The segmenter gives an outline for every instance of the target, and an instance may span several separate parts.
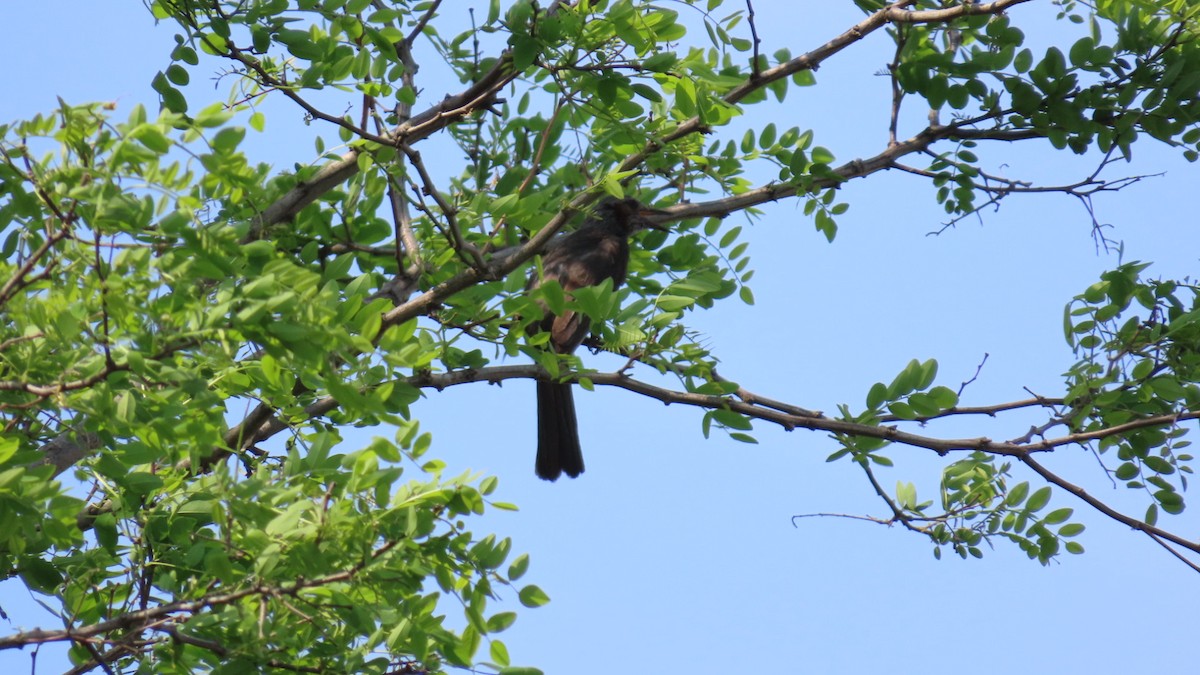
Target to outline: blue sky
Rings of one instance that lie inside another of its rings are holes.
[[[432,393],[413,409],[453,474],[468,467],[500,476],[499,500],[518,503],[521,512],[489,515],[474,527],[514,538],[514,550],[531,553],[530,575],[553,599],[547,607],[527,611],[503,637],[515,661],[573,675],[630,672],[715,673],[1114,673],[1194,670],[1200,578],[1151,542],[1058,493],[1053,504],[1073,507],[1089,528],[1080,538],[1088,552],[1043,568],[1010,546],[987,552],[983,560],[933,559],[930,544],[900,529],[835,518],[790,519],[804,513],[885,514],[855,466],[824,461],[835,445],[820,433],[757,427],[758,446],[701,436],[698,410],[659,405],[618,389],[575,393],[588,472],[577,480],[547,484],[533,477],[533,384],[513,382]],[[973,375],[985,352],[990,358],[962,403],[977,405],[1061,392],[1061,374],[1074,361],[1060,329],[1063,305],[1119,261],[1093,247],[1088,216],[1076,200],[1061,196],[1012,197],[997,211],[930,238],[945,218],[928,185],[911,176],[888,172],[847,184],[840,199],[851,204],[836,241],[828,244],[795,202],[780,202],[748,226],[756,306],[728,303],[689,318],[722,361],[722,373],[758,393],[827,412],[843,401],[860,407],[872,382],[890,380],[911,358],[940,360],[939,382],[953,388]],[[0,122],[52,110],[58,95],[70,102],[116,101],[119,119],[136,103],[155,104],[150,79],[167,65],[174,30],[155,24],[140,4],[47,1],[0,6],[0,23],[9,27],[0,55],[9,68],[1,75]],[[888,83],[875,75],[890,58],[890,43],[881,32],[827,63],[817,74],[818,84],[738,121],[728,138],[768,121],[811,128],[840,161],[877,154],[886,142]],[[1154,260],[1154,274],[1176,278],[1200,272],[1192,210],[1180,196],[1194,192],[1198,170],[1170,150],[1145,143],[1135,147],[1135,163],[1113,167],[1110,176],[1167,172],[1097,201],[1098,216],[1125,245],[1124,259]],[[795,54],[820,45],[857,20],[851,2],[757,1],[755,7],[766,54],[786,45]],[[1067,183],[1087,175],[1096,159],[1055,154],[1046,143],[987,146],[978,151],[986,168],[1015,177]],[[267,133],[248,137],[251,158],[285,167],[313,160],[312,128],[282,102],[269,109]],[[1090,453],[1066,447],[1046,463],[1135,515],[1145,508],[1101,476]],[[891,448],[897,468],[880,474],[887,487],[902,478],[932,496],[943,461],[924,450]],[[50,624],[16,581],[0,582],[3,632]],[[1045,2],[1011,12],[1036,46],[1070,38]],[[1016,437],[1031,420],[1002,423],[969,419],[930,430],[940,436]],[[201,62],[189,93],[195,108],[224,97],[230,84],[209,79],[221,64]],[[38,673],[61,671],[61,651],[46,647],[37,661]],[[1194,509],[1164,524],[1186,535],[1200,530]],[[0,666],[28,669],[29,653],[0,652]],[[917,132],[924,111],[912,100],[907,135]],[[430,102],[449,92],[430,82],[424,95]],[[597,356],[598,370],[620,364]]]

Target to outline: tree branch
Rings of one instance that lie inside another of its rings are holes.
[[[129,612],[108,620],[84,626],[59,630],[48,630],[35,629],[0,637],[0,650],[18,648],[33,644],[67,641],[84,641],[99,637],[114,631],[139,630],[155,630],[166,631],[166,626],[155,623],[176,614],[193,615],[203,610],[231,604],[248,597],[259,596],[296,595],[303,590],[351,580],[366,567],[400,543],[397,539],[386,543],[377,549],[364,561],[340,572],[308,580],[301,579],[293,583],[276,586],[259,585],[230,592],[208,595],[197,599],[170,603],[147,609]]]
[[[1143,521],[1121,513],[1095,497],[1079,486],[1067,481],[1048,469],[1029,454],[1018,457],[1021,461],[1048,482],[1074,495],[1101,513],[1136,530],[1144,532],[1153,537],[1167,541],[1194,552],[1200,553],[1200,541],[1191,541]]]
[[[756,419],[776,424],[789,431],[800,428],[843,435],[875,438],[894,443],[932,450],[940,455],[962,451],[977,451],[1017,458],[1049,482],[1075,495],[1106,516],[1186,549],[1200,553],[1200,541],[1189,540],[1121,513],[1045,468],[1032,456],[1040,452],[1049,452],[1061,447],[1121,435],[1132,429],[1171,425],[1184,420],[1200,419],[1200,411],[1189,411],[1181,414],[1152,416],[1113,426],[1035,442],[997,442],[986,438],[944,439],[901,431],[897,427],[872,425],[831,418],[799,408],[797,413],[785,412],[787,405],[759,397],[743,390],[738,392],[739,398],[671,390],[628,377],[623,371],[608,373],[592,372],[576,374],[566,380],[577,382],[584,377],[594,385],[616,387],[670,404],[676,403],[706,409],[725,409]],[[555,380],[539,365],[514,365],[436,373],[420,373],[398,381],[415,387],[442,390],[449,387],[476,382],[498,383],[512,379]],[[988,414],[1026,407],[1047,405],[1052,399],[1037,398],[967,411],[976,414]],[[289,426],[273,417],[258,428],[251,442],[261,442]],[[324,397],[306,407],[305,414],[311,417],[325,415],[339,407],[334,397]],[[894,512],[899,509],[888,497],[889,505]]]

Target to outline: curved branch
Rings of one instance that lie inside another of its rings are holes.
[[[1153,416],[1123,424],[1032,443],[992,441],[986,438],[962,439],[944,439],[901,431],[893,426],[877,426],[830,418],[799,408],[799,415],[780,410],[789,406],[742,391],[737,394],[742,400],[729,397],[671,390],[628,377],[623,371],[608,373],[591,372],[575,374],[567,380],[576,382],[585,378],[594,385],[616,387],[659,400],[668,405],[675,403],[707,409],[727,409],[752,418],[774,423],[789,431],[798,428],[825,431],[838,435],[869,437],[931,450],[943,455],[953,451],[978,451],[1016,458],[1051,483],[1075,495],[1103,514],[1130,527],[1200,554],[1200,541],[1192,541],[1117,511],[1092,495],[1047,469],[1033,457],[1035,453],[1052,451],[1057,448],[1119,435],[1133,429],[1173,424],[1183,420],[1200,419],[1200,411],[1189,411],[1174,415]],[[494,384],[513,379],[552,379],[547,371],[537,365],[515,365],[436,373],[420,373],[398,381],[415,387],[441,390],[453,386],[478,382]],[[259,427],[252,442],[260,442],[287,428],[287,423],[273,417]],[[328,414],[339,406],[334,397],[325,397],[307,406],[304,413],[310,417]],[[994,406],[993,412],[1043,404],[1047,399],[1032,399]],[[894,513],[899,509],[888,499]],[[770,405],[760,405],[755,401],[768,401]]]
[[[511,55],[506,51],[494,66],[469,88],[456,95],[446,97],[443,101],[404,121],[388,134],[388,145],[413,144],[460,120],[476,110],[486,106],[517,74],[512,72]],[[312,179],[297,185],[270,206],[251,224],[250,231],[244,239],[244,243],[258,238],[265,228],[288,220],[322,196],[355,175],[359,170],[357,160],[360,150],[356,148],[344,154],[337,160],[321,167]]]
[[[1156,539],[1165,540],[1194,552],[1200,553],[1200,541],[1191,541],[1135,518],[1121,513],[1090,494],[1083,488],[1067,481],[1045,467],[1030,455],[1019,456],[1019,460],[1048,482],[1074,495],[1101,513],[1136,530],[1144,532]]]
[[[586,379],[593,384],[620,388],[669,404],[680,404],[707,409],[724,409],[778,425],[789,431],[800,428],[843,435],[868,437],[935,451],[941,455],[951,452],[981,451],[996,455],[1014,457],[1022,460],[1033,453],[1053,451],[1057,448],[1120,435],[1134,429],[1168,425],[1187,420],[1200,419],[1200,411],[1189,411],[1176,414],[1147,417],[1119,425],[1034,442],[996,441],[984,437],[945,439],[902,431],[895,426],[880,426],[832,418],[794,406],[763,398],[744,390],[737,394],[738,398],[673,390],[629,377],[623,370],[609,373],[597,372],[577,373],[562,380],[574,382]],[[396,381],[415,387],[441,390],[458,385],[480,382],[495,384],[514,379],[554,380],[539,364],[488,367],[439,373],[422,372]],[[276,418],[261,424],[250,443],[263,442],[289,425]],[[306,407],[305,414],[310,417],[326,414],[339,406],[334,397],[324,397]],[[1026,401],[996,406],[997,411],[1025,407]]]
[[[745,82],[729,91],[723,98],[726,103],[734,104],[772,83],[802,71],[818,69],[823,62],[869,34],[891,23],[920,23],[943,22],[970,15],[997,14],[1012,6],[1023,3],[1029,0],[997,0],[991,3],[977,4],[968,3],[945,9],[922,11],[911,11],[903,8],[915,4],[915,0],[904,0],[877,11],[818,48],[755,74]],[[700,117],[696,116],[682,123],[661,139],[648,142],[641,151],[630,156],[618,167],[617,171],[627,171],[637,168],[653,153],[665,145],[684,137],[708,129]]]

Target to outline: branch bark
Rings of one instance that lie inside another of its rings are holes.
[[[159,623],[177,614],[192,615],[205,609],[229,605],[248,597],[263,596],[295,595],[305,589],[323,586],[352,579],[371,563],[399,544],[398,540],[385,543],[377,549],[365,561],[343,571],[309,580],[299,580],[293,583],[280,586],[259,585],[225,593],[210,594],[197,599],[170,603],[142,610],[129,612],[112,619],[80,627],[57,630],[34,629],[0,637],[0,650],[18,648],[33,644],[67,641],[89,641],[115,631],[140,630],[156,630],[165,631],[175,625],[174,621]]]
[[[789,431],[799,428],[827,432],[837,435],[869,437],[933,451],[942,456],[950,452],[978,451],[1014,458],[1028,466],[1050,483],[1076,496],[1101,513],[1117,521],[1193,552],[1200,553],[1200,540],[1193,541],[1119,512],[1092,495],[1049,470],[1034,458],[1035,454],[1123,434],[1133,429],[1173,425],[1181,421],[1200,419],[1200,409],[1176,415],[1149,416],[1120,425],[1031,442],[1021,440],[995,441],[984,437],[952,439],[940,438],[903,431],[894,426],[880,426],[835,419],[799,408],[787,413],[789,406],[742,389],[734,397],[700,394],[669,389],[631,378],[623,371],[579,373],[568,379],[575,382],[585,378],[595,385],[619,388],[670,404],[680,404],[705,409],[727,409],[749,417],[778,425]],[[514,365],[436,373],[421,373],[399,381],[416,387],[442,390],[449,387],[478,382],[493,384],[515,379],[554,379],[539,365]],[[1048,399],[1030,399],[993,406],[947,411],[946,415],[970,413],[994,415],[1000,412],[1047,404]],[[285,423],[274,417],[258,428],[253,442],[261,442],[288,427]],[[304,412],[311,417],[327,414],[339,406],[333,397],[325,397],[309,405]]]

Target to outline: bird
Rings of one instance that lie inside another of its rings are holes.
[[[552,242],[542,258],[542,273],[531,278],[529,288],[534,289],[549,280],[557,281],[568,298],[575,289],[601,284],[610,278],[614,290],[625,282],[630,252],[628,238],[644,228],[664,229],[647,218],[664,212],[643,205],[637,199],[606,197],[596,207],[593,214],[579,229]],[[555,481],[564,473],[573,479],[585,471],[571,387],[571,383],[537,380],[538,445],[535,466],[536,476],[548,481]],[[590,332],[590,318],[569,309],[558,315],[547,312],[535,329],[550,334],[550,346],[557,354],[571,354]]]

